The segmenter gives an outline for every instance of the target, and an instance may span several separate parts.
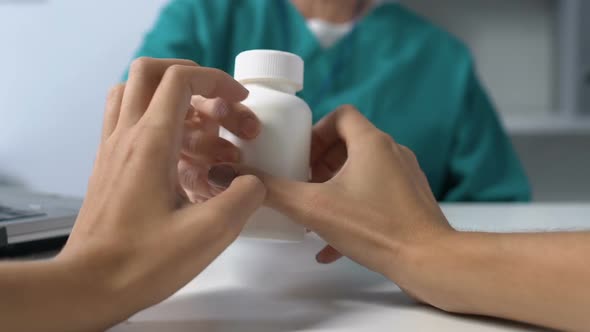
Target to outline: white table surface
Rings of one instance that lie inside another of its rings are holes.
[[[314,261],[315,254],[324,244],[314,236],[309,236],[303,243],[283,244],[241,239],[236,242],[205,271],[182,290],[163,303],[137,314],[125,323],[113,328],[111,332],[141,331],[145,332],[160,331],[180,332],[213,331],[265,332],[270,331],[376,331],[483,331],[540,331],[538,328],[500,320],[450,315],[424,305],[417,304],[401,292],[394,284],[346,259],[329,266],[321,266]],[[565,230],[590,229],[590,205],[572,204],[566,205],[448,205],[444,207],[446,215],[454,226],[460,229],[490,231]]]

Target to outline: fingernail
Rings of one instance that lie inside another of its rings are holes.
[[[248,138],[255,138],[259,131],[259,122],[255,119],[251,117],[247,117],[242,121],[241,126],[241,130],[242,134]]]
[[[232,167],[228,165],[216,165],[211,167],[208,173],[208,183],[213,186],[224,189],[229,187],[235,178],[239,175],[237,171]]]
[[[242,88],[242,92],[244,95],[244,99],[248,97],[250,92],[248,89],[243,86],[241,86]]]

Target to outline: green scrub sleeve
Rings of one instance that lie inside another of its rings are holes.
[[[195,14],[194,1],[186,0],[174,0],[164,7],[151,31],[145,37],[134,58],[145,56],[156,58],[177,58],[194,60],[198,54],[202,54],[203,48],[196,37],[194,28]],[[123,81],[126,81],[128,76],[128,70],[123,76]]]
[[[457,121],[450,165],[447,190],[443,201],[470,201],[525,202],[531,199],[530,186],[527,177],[509,138],[500,123],[497,115],[491,102],[484,91],[475,73],[474,67],[471,63],[468,73],[466,90],[460,115]]]

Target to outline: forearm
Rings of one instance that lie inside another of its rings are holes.
[[[420,298],[445,310],[459,313],[483,315],[506,318],[554,328],[579,331],[590,327],[590,233],[511,234],[458,233],[447,240],[441,241],[429,250],[423,250],[416,257],[415,263],[419,266],[412,275],[415,280],[411,289]]]
[[[54,260],[50,261],[8,263],[0,263],[0,318],[3,330],[12,331],[61,331],[88,331],[105,329],[116,317],[115,306],[108,307],[108,294],[101,286],[100,280],[93,280],[86,275],[81,275],[67,263],[63,261]]]

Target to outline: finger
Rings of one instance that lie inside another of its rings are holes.
[[[313,133],[313,141],[311,158],[312,162],[319,160],[322,155],[335,144],[339,141],[344,141],[348,145],[355,144],[355,140],[364,135],[371,133],[378,132],[378,131],[354,106],[346,105],[339,108],[321,120],[314,126]]]
[[[151,135],[157,141],[168,146],[176,146],[175,143],[180,143],[183,123],[186,116],[187,110],[191,108],[190,102],[192,95],[201,95],[207,98],[222,98],[229,102],[237,102],[246,98],[248,94],[247,90],[230,76],[222,71],[215,69],[190,66],[174,65],[167,69],[161,83],[158,87],[142,121],[147,127],[157,130],[162,135]]]
[[[212,196],[210,192],[210,187],[208,183],[208,175],[207,177],[209,163],[205,161],[195,160],[190,160],[183,158],[178,162],[178,181],[180,185],[189,197],[191,201],[200,200],[204,198],[208,199]]]
[[[192,109],[195,111],[189,121],[185,121],[185,128],[188,122],[193,129],[197,129],[202,132],[212,135],[219,136],[220,125],[217,121],[211,118],[204,110],[209,107],[221,107],[215,105],[207,104],[206,101],[215,100],[219,100],[218,104],[225,103],[222,99],[218,98],[214,99],[208,99],[201,96],[192,96],[191,101]]]
[[[228,162],[232,163],[239,162],[240,158],[240,150],[230,142],[220,137],[216,136],[208,135],[198,130],[190,130],[185,133],[183,140],[182,149],[183,154],[193,158],[207,156],[217,162]]]
[[[246,106],[240,103],[235,103],[230,105],[228,115],[220,120],[221,125],[226,129],[238,137],[246,139],[252,139],[257,137],[262,128],[262,124],[256,115]]]
[[[207,226],[204,230],[202,225],[195,225],[196,229],[205,234],[195,235],[200,237],[215,238],[226,236],[233,237],[237,236],[251,215],[261,206],[264,201],[266,193],[265,187],[260,180],[253,176],[241,176],[235,178],[231,183],[227,189],[217,196],[200,205],[194,205],[182,211],[182,218],[187,221],[199,224],[198,219],[204,219]],[[196,218],[197,215],[201,217]]]
[[[183,155],[178,164],[178,177],[180,186],[189,197],[191,202],[200,202],[205,201],[223,192],[227,188],[221,188],[217,186],[212,186],[208,181],[208,174],[210,167],[214,164],[214,160],[207,157],[190,158]]]
[[[183,136],[183,144],[189,143],[186,140],[189,136],[194,135],[206,135],[210,136],[219,137],[220,131],[220,125],[211,119],[209,119],[206,115],[199,111],[196,111],[192,106],[188,113],[184,121]],[[186,148],[186,145],[181,148]],[[190,116],[189,113],[193,113]]]
[[[335,173],[323,163],[315,164],[312,168],[311,174],[311,178],[310,182],[313,183],[324,183],[328,181],[334,177]]]
[[[122,102],[122,109],[124,110],[120,116],[119,126],[124,127],[129,127],[135,125],[146,111],[154,94],[157,89],[164,74],[168,68],[174,65],[182,65],[186,66],[197,67],[197,64],[189,60],[169,59],[158,59],[143,57],[134,60],[130,67],[129,74],[129,78],[126,85],[126,90]]]
[[[231,164],[220,164],[212,167],[208,173],[209,185],[220,187],[226,186],[229,180],[233,177],[241,175],[254,175],[263,182],[267,192],[265,204],[272,208],[280,211],[289,217],[307,227],[314,230],[313,220],[309,218],[311,213],[318,194],[317,188],[318,184],[314,184],[292,181],[283,178],[275,177],[261,171],[243,165]]]
[[[193,96],[192,101],[192,106],[208,118],[219,124],[229,131],[240,138],[249,139],[255,138],[259,133],[261,129],[260,121],[252,111],[244,105],[239,103],[229,103],[220,98],[208,99],[201,96]]]
[[[102,141],[106,140],[112,134],[116,127],[118,121],[121,108],[122,101],[125,89],[125,84],[120,84],[111,89],[108,96],[105,110],[103,127],[102,134]]]
[[[248,175],[235,178],[227,189],[216,197],[210,200],[206,205],[209,208],[220,210],[228,219],[237,221],[241,224],[245,223],[251,214],[262,205],[266,196],[266,188],[260,180],[254,176]]]
[[[330,264],[338,260],[343,257],[341,253],[329,245],[326,245],[316,256],[316,261],[321,264]]]
[[[179,182],[175,184],[176,200],[176,207],[181,207],[192,201],[190,199],[187,193],[182,187]]]
[[[337,173],[347,160],[347,150],[345,145],[341,141],[333,146],[321,157],[312,165],[312,182],[319,183],[325,182],[329,180]]]
[[[191,269],[201,270],[205,267],[226,248],[239,234],[250,217],[261,205],[264,201],[265,193],[265,187],[259,180],[252,176],[244,176],[238,178],[220,195],[201,204],[193,204],[176,211],[173,222],[168,229],[172,234],[170,238],[175,240],[173,248],[179,252],[185,262],[191,262]],[[194,272],[189,272],[194,276]]]

